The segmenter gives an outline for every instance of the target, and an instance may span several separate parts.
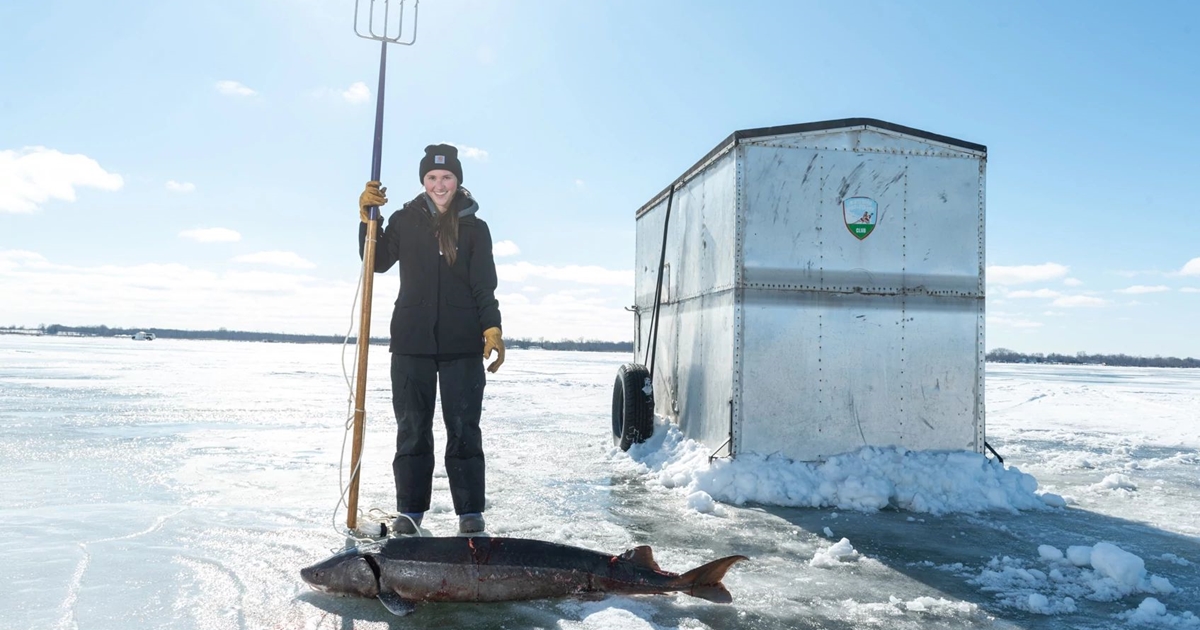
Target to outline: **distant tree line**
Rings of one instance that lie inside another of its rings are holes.
[[[506,348],[520,348],[524,349],[535,348],[550,350],[607,352],[622,352],[633,353],[633,343],[628,341],[620,342],[611,342],[579,339],[575,340],[549,341],[542,339],[534,340],[518,338],[505,341]]]
[[[43,325],[35,329],[28,329],[23,326],[0,327],[0,332],[21,332],[27,334],[34,331],[47,335],[62,335],[112,337],[132,337],[139,332],[149,333],[158,338],[293,343],[342,343],[346,337],[339,335],[308,335],[228,330],[224,328],[204,331],[157,328],[115,328],[104,325],[92,326],[68,326],[54,324],[47,326]],[[580,339],[555,341],[515,338],[505,340],[505,348],[558,350],[565,351],[632,352],[633,342],[612,342]],[[389,338],[371,337],[371,344],[387,345]],[[357,343],[357,338],[351,335],[349,343]]]
[[[1100,365],[1132,367],[1200,368],[1200,360],[1192,358],[1160,357],[1139,357],[1122,354],[1089,354],[1082,352],[1071,355],[1052,353],[1048,354],[1036,353],[1020,353],[1004,348],[997,348],[985,354],[987,361],[1003,363],[1067,364],[1080,365]]]
[[[68,326],[54,324],[29,328],[22,326],[0,327],[0,333],[10,333],[112,337],[117,336],[132,336],[139,332],[151,333],[158,338],[294,343],[342,343],[346,337],[339,335],[311,335],[228,330],[224,328],[204,331],[157,328],[115,328],[104,325],[92,326]],[[1021,353],[1005,348],[996,348],[986,354],[986,361],[1004,363],[1096,365],[1143,367],[1200,368],[1200,359],[1168,357],[1141,357],[1122,354],[1089,354],[1081,351],[1073,355],[1054,353]],[[578,339],[553,341],[541,339],[514,338],[505,340],[506,348],[567,351],[618,352],[633,353],[633,343],[629,341],[616,342]],[[371,343],[375,345],[388,345],[389,339],[385,337],[371,337]],[[351,335],[349,343],[357,343],[357,338]]]
[[[139,332],[151,333],[158,338],[272,342],[303,343],[341,343],[345,337],[334,335],[308,335],[229,330],[223,328],[205,331],[158,328],[117,328],[104,325],[92,326],[67,326],[55,324],[43,328],[45,335],[68,335],[114,337],[124,336],[131,337]],[[386,339],[371,338],[372,343],[387,343]]]

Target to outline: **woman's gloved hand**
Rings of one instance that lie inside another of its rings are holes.
[[[381,207],[387,203],[386,192],[386,187],[380,188],[380,181],[369,181],[359,198],[360,219],[363,223],[369,221],[370,216],[368,208],[374,206]]]
[[[505,349],[502,337],[502,333],[500,327],[492,327],[483,332],[485,343],[483,351],[483,357],[485,361],[490,358],[492,351],[497,351],[497,359],[487,367],[489,372],[495,373],[504,362],[505,354]]]

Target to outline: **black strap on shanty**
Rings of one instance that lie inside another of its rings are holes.
[[[1004,464],[1004,459],[1000,455],[990,444],[985,441],[984,444],[988,451],[989,451],[994,455],[996,459],[1000,464]]]
[[[649,345],[647,349],[647,358],[646,363],[651,380],[653,383],[654,365],[659,324],[659,318],[668,230],[674,194],[676,186],[673,182],[670,188],[667,202],[666,215],[664,221],[663,236],[651,322],[651,328],[649,332]]]

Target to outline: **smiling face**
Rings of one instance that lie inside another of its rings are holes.
[[[422,182],[426,193],[433,201],[439,211],[445,212],[458,189],[458,179],[451,171],[443,169],[437,169],[427,172]]]

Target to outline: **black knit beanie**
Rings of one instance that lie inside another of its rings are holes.
[[[436,144],[425,147],[425,155],[420,162],[420,169],[419,178],[422,184],[427,173],[433,170],[443,169],[452,172],[457,178],[459,185],[463,183],[463,175],[461,163],[458,158],[458,151],[455,146],[444,144]]]

